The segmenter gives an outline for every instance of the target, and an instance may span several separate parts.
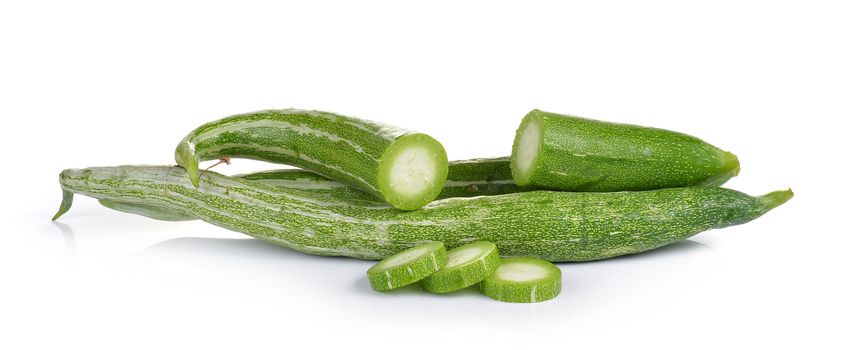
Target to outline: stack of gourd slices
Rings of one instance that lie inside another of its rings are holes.
[[[443,242],[436,242],[421,244],[387,258],[371,267],[367,272],[372,288],[378,291],[386,291],[402,287],[420,281],[426,291],[439,294],[454,292],[479,283],[481,292],[495,300],[524,303],[550,300],[560,293],[562,287],[561,270],[547,261],[534,258],[500,258],[495,244],[487,241],[477,241],[446,251]]]

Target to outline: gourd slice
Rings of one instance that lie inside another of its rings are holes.
[[[383,260],[371,267],[367,272],[369,281],[373,289],[379,291],[384,291],[402,287],[418,281],[434,273],[444,266],[447,259],[447,255],[444,244],[440,242],[432,242],[418,245],[412,248],[402,251]]]

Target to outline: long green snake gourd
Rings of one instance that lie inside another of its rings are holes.
[[[609,193],[534,191],[487,196],[436,200],[414,211],[404,211],[376,201],[357,201],[325,194],[279,187],[207,171],[200,173],[197,188],[193,185],[185,169],[171,166],[119,166],[63,170],[59,178],[63,193],[62,204],[54,219],[67,212],[76,193],[107,201],[161,208],[309,254],[350,257],[364,259],[381,259],[421,243],[441,240],[448,248],[479,240],[494,242],[503,256],[534,256],[550,261],[582,261],[602,259],[650,250],[707,230],[745,223],[760,216],[792,198],[791,190],[773,192],[759,197],[749,196],[737,191],[715,187],[688,187],[636,192],[613,192]]]
[[[532,190],[534,188],[517,186],[512,180],[508,157],[460,160],[450,162],[447,180],[437,199],[505,194]],[[236,177],[290,190],[316,194],[328,195],[334,198],[357,202],[383,202],[378,198],[358,188],[321,176],[315,173],[298,169],[280,169],[237,175]],[[195,220],[192,216],[177,213],[168,208],[162,208],[145,204],[135,204],[101,199],[100,203],[112,209],[166,221],[178,221]]]

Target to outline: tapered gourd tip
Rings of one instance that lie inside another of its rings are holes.
[[[759,197],[764,203],[767,209],[770,210],[779,206],[788,201],[794,197],[794,193],[791,188],[786,190],[776,191],[772,192]]]
[[[740,163],[736,155],[730,152],[722,151],[724,153],[719,156],[720,166],[719,170],[711,177],[702,182],[701,185],[712,186],[719,186],[725,183],[740,173]]]
[[[51,221],[55,221],[70,209],[72,205],[73,201],[73,193],[67,190],[63,190],[63,198],[59,209],[52,218]]]
[[[199,187],[199,162],[195,154],[193,146],[190,142],[183,141],[179,144],[175,152],[175,159],[178,165],[184,168],[191,182],[194,187]]]
[[[740,164],[738,157],[734,154],[730,152],[726,152],[726,160],[727,168],[730,169],[729,173],[731,174],[730,177],[734,177],[738,175],[741,169]]]

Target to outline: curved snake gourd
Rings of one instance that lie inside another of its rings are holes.
[[[191,132],[178,144],[175,153],[177,164],[185,168],[189,179],[197,188],[199,174],[198,161],[222,158],[247,158],[293,165],[359,188],[401,209],[408,210],[416,209],[435,199],[441,190],[447,175],[447,156],[442,145],[431,136],[370,121],[327,112],[290,109],[268,110],[231,116],[202,125]]]

